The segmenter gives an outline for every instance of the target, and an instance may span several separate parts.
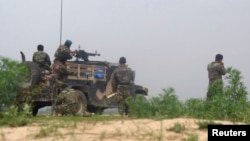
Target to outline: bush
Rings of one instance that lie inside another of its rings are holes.
[[[204,102],[207,102],[203,99],[198,99],[193,98],[186,100],[186,102],[184,103],[185,107],[185,111],[186,115],[194,118],[200,118],[202,119],[207,118],[206,111],[206,103]]]
[[[28,104],[24,104],[23,109],[20,111],[18,107],[12,105],[12,106],[1,115],[0,125],[7,125],[12,127],[23,126],[27,125],[30,121],[31,115],[32,117],[30,110],[30,106]]]
[[[127,104],[128,103],[130,110],[130,114],[139,118],[146,117],[151,117],[152,115],[152,109],[151,109],[152,107],[145,97],[142,95],[138,95],[134,100],[132,97],[128,97],[126,100]]]
[[[134,101],[132,98],[127,99],[131,112],[132,115],[138,117],[153,117],[157,116],[159,117],[163,116],[164,117],[171,118],[178,117],[182,115],[184,111],[184,108],[182,102],[179,101],[177,95],[176,97],[175,92],[173,88],[169,88],[167,89],[163,89],[164,93],[159,96],[160,97],[152,97],[151,99],[147,100],[142,96],[138,96]]]
[[[154,109],[154,116],[160,115],[165,116],[169,118],[179,117],[179,116],[183,115],[184,109],[182,102],[178,100],[178,97],[176,96],[174,88],[170,88],[166,89],[163,89],[164,93],[160,94],[159,97],[160,98],[155,98],[149,101]]]
[[[24,80],[27,73],[27,69],[26,66],[16,61],[13,61],[7,58],[0,58],[0,98],[0,110],[1,112],[3,110],[3,106],[7,106],[12,104],[16,97],[16,96],[20,91],[20,85],[23,81]]]

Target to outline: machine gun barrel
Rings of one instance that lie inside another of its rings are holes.
[[[99,56],[101,55],[97,53],[97,51],[94,52],[96,53],[87,53],[89,57],[90,56]]]

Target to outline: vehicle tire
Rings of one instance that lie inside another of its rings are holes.
[[[27,88],[33,85],[38,84],[39,81],[41,81],[42,74],[41,73],[40,67],[35,63],[31,61],[27,61],[23,63],[27,66],[28,70],[28,74],[26,78],[22,87],[25,88]]]
[[[87,99],[85,95],[84,95],[82,91],[78,90],[74,90],[80,95],[76,98],[78,98],[78,102],[80,103],[80,107],[77,113],[77,114],[81,114],[81,115],[86,111],[87,107]]]

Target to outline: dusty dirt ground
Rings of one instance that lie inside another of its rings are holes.
[[[115,121],[95,122],[97,123],[78,122],[77,124],[61,123],[56,123],[46,124],[46,126],[38,125],[35,124],[23,127],[19,127],[11,128],[10,127],[0,128],[0,140],[7,141],[180,141],[193,135],[197,136],[199,141],[207,141],[207,129],[198,129],[197,121],[201,121],[199,120],[186,118],[168,119],[163,120],[139,119],[134,119],[124,118],[124,120]],[[183,132],[177,133],[174,131],[170,131],[169,128],[174,127],[177,123],[182,124],[185,128]],[[234,124],[226,121],[215,121],[213,122],[224,124]]]

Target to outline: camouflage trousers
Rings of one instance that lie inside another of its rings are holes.
[[[77,103],[63,103],[65,104],[55,105],[54,110],[55,114],[58,115],[56,114],[67,115],[76,115],[79,109],[79,104]]]
[[[61,92],[57,97],[55,102],[54,109],[55,114],[68,115],[76,115],[80,108],[80,103],[78,101],[78,93],[74,90],[69,88],[65,88],[65,89],[61,91]]]
[[[118,113],[121,115],[128,115],[129,111],[129,107],[125,100],[130,96],[131,96],[131,91],[130,87],[126,86],[118,86],[117,90],[117,94],[116,98],[118,103]]]

